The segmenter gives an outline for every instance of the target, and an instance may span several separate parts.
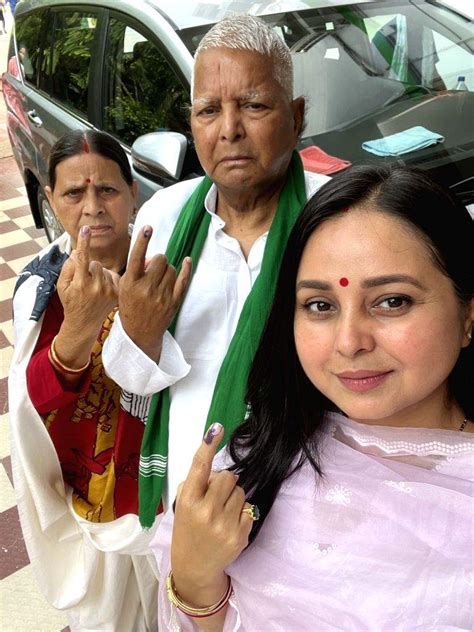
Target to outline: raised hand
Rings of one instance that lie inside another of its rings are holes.
[[[242,551],[246,547],[253,522],[251,517],[242,511],[247,505],[243,489],[237,485],[238,477],[229,471],[211,472],[212,462],[218,445],[222,437],[223,427],[219,424],[214,424],[210,428],[194,457],[187,479],[181,488],[176,504],[171,553],[171,564],[176,588],[181,597],[193,607],[204,607],[216,602],[225,591],[226,581],[224,570]]]
[[[90,241],[91,235],[88,227],[83,227],[78,236],[76,248],[64,265],[58,280],[57,289],[64,311],[64,325],[77,331],[84,330],[88,333],[97,333],[106,317],[118,303],[118,292],[119,274],[106,269],[98,261],[90,261]]]
[[[74,369],[85,366],[90,356],[90,352],[105,319],[118,302],[118,289],[119,277],[116,273],[106,269],[97,261],[90,261],[90,230],[84,226],[79,233],[76,247],[64,265],[58,280],[57,287],[58,294],[64,309],[64,319],[59,332],[56,338],[55,347],[58,357],[65,366]],[[68,381],[74,381],[73,377],[68,377]]]
[[[131,252],[127,269],[120,281],[119,290],[119,310],[121,321],[125,331],[135,344],[154,360],[158,360],[160,355],[163,335],[170,324],[184,296],[191,274],[191,260],[188,256],[184,260],[178,276],[174,267],[169,264],[166,257],[160,254],[146,260],[146,252],[152,232],[151,226],[145,226],[140,232]]]

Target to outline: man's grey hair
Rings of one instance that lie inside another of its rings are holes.
[[[290,101],[293,99],[293,67],[289,48],[279,35],[261,19],[247,14],[237,14],[225,18],[217,23],[205,34],[197,48],[194,57],[195,64],[200,54],[208,49],[221,48],[255,51],[269,58],[272,62],[274,77],[282,87]],[[192,95],[194,90],[194,69],[191,83]]]

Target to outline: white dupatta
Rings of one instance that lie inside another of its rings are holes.
[[[13,304],[14,316],[15,349],[9,377],[9,404],[11,435],[11,453],[14,482],[23,534],[34,574],[47,601],[56,608],[66,611],[73,630],[98,630],[136,632],[156,629],[156,576],[153,557],[149,551],[149,543],[155,530],[143,531],[135,514],[128,514],[108,523],[91,523],[77,515],[72,507],[72,490],[64,481],[55,448],[41,417],[36,411],[28,395],[26,377],[26,370],[40,333],[44,314],[38,321],[30,319],[36,297],[36,290],[42,279],[33,273],[21,285],[15,295]],[[69,253],[71,249],[70,238],[65,233],[37,255],[41,260],[56,244],[62,252]]]

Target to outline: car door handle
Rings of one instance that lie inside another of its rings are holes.
[[[43,123],[41,119],[37,114],[35,110],[34,109],[27,112],[28,119],[37,127],[42,127]]]

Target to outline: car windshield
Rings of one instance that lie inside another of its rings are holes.
[[[382,2],[351,4],[334,7],[296,10],[261,16],[287,43],[292,53],[294,65],[295,95],[305,95],[307,103],[306,125],[300,147],[317,146],[333,156],[352,162],[389,161],[397,158],[376,156],[362,147],[363,143],[395,134],[420,125],[444,138],[441,142],[404,155],[404,162],[440,171],[442,179],[447,183],[460,182],[473,175],[474,133],[472,125],[474,78],[472,22],[435,2],[398,1],[386,0]],[[192,54],[210,25],[181,30],[180,35]],[[447,174],[454,164],[457,171],[456,177]]]

